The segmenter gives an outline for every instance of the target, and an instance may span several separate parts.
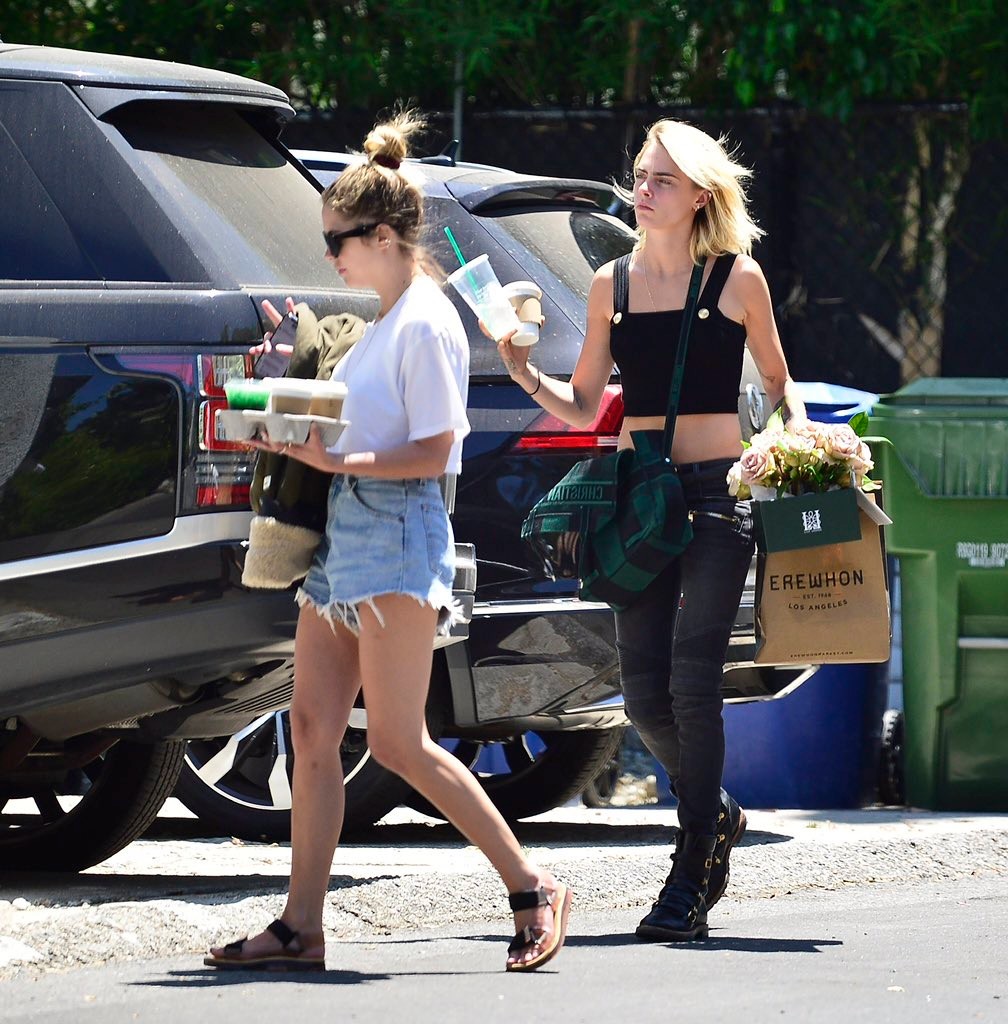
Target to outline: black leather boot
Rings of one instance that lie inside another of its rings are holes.
[[[716,842],[712,857],[712,863],[705,902],[708,910],[720,899],[726,890],[729,878],[729,857],[733,846],[737,844],[746,830],[747,821],[744,811],[730,795],[723,791],[716,827],[717,831]]]
[[[675,851],[672,855],[673,867],[651,911],[642,919],[635,932],[639,938],[655,941],[685,941],[705,939],[708,935],[707,914],[705,899],[712,862],[712,857],[717,837],[680,830],[677,835]]]

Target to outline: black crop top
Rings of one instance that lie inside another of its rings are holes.
[[[629,254],[618,260],[614,273],[614,314],[610,327],[610,352],[620,372],[625,416],[665,416],[683,314],[683,310],[632,313],[628,311]],[[717,308],[722,290],[736,259],[736,254],[726,254],[716,258],[709,277],[701,292],[688,346],[678,409],[680,415],[707,413],[736,413],[746,334],[745,327],[724,316]]]

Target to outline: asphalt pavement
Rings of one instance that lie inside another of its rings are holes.
[[[547,970],[531,978],[503,974],[509,928],[503,891],[480,855],[447,826],[400,809],[363,840],[337,850],[326,914],[328,972],[318,978],[217,974],[201,966],[205,946],[264,926],[282,907],[290,849],[217,837],[169,807],[154,834],[80,876],[11,875],[0,882],[0,975],[7,998],[0,1006],[0,1021],[37,1021],[240,1020],[310,1013],[333,1019],[435,1021],[599,1020],[618,1014],[640,1021],[665,1021],[685,1014],[762,1021],[1008,1021],[1008,972],[1002,946],[1008,930],[1008,817],[892,810],[752,812],[746,838],[733,855],[730,890],[712,913],[710,941],[683,946],[640,944],[632,933],[666,873],[675,811],[660,807],[593,810],[568,806],[519,825],[519,837],[534,856],[572,884],[577,893],[567,947]]]
[[[419,1024],[514,1024],[518,1021],[597,1021],[622,1018],[643,1024],[680,1019],[855,1024],[1003,1021],[1008,1019],[1008,979],[1002,947],[1008,928],[1008,877],[917,885],[879,885],[869,892],[848,889],[729,904],[707,942],[680,946],[637,943],[632,934],[638,913],[595,911],[578,915],[564,951],[546,970],[531,976],[505,975],[501,969],[505,949],[498,933],[460,927],[330,943],[328,972],[314,976],[216,974],[189,957],[127,962],[60,973],[16,977],[6,984],[1,1020],[53,1024],[115,1024],[119,1022],[212,1020],[217,1024],[245,1024],[254,1020],[410,1021]]]

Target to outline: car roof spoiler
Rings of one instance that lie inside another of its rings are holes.
[[[608,212],[613,199],[612,187],[600,182],[584,179],[539,178],[521,176],[501,181],[500,177],[474,172],[446,182],[447,186],[462,206],[471,213],[485,214],[511,208],[559,204],[571,207],[584,207]]]

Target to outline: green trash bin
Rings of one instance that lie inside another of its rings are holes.
[[[932,809],[1008,811],[1008,379],[924,378],[882,398],[872,409],[869,442],[877,465],[872,477],[882,480],[885,507],[894,522],[885,529],[888,551],[899,559],[902,588],[905,788],[909,804]]]

